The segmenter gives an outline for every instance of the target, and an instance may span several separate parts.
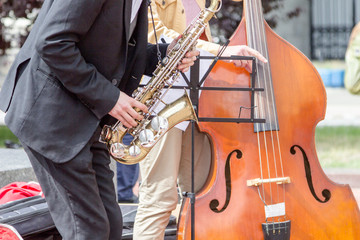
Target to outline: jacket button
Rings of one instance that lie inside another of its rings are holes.
[[[116,79],[112,79],[112,84],[116,86],[118,82],[118,80]]]

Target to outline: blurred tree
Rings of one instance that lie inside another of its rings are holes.
[[[1,0],[0,3],[0,18],[1,16],[0,25],[0,55],[1,55],[5,54],[5,50],[10,47],[10,41],[7,41],[4,36],[4,27],[2,21],[4,15],[3,12],[4,12],[3,7],[3,1]]]
[[[4,55],[9,47],[21,47],[27,37],[32,25],[36,18],[36,16],[44,0],[0,0],[0,15],[1,19],[0,24],[0,55]],[[223,1],[221,10],[216,14],[217,18],[211,20],[212,31],[214,36],[219,36],[213,39],[219,43],[224,43],[232,34],[240,22],[242,13],[242,3],[229,0],[221,0]],[[265,15],[271,11],[282,7],[284,0],[262,0]],[[21,31],[17,30],[11,31],[15,23],[19,19],[27,19],[23,24],[24,29]],[[275,27],[277,23],[277,15],[272,15],[272,18],[265,18],[271,27]],[[289,18],[295,17],[300,13],[300,9],[297,8],[287,14]],[[10,20],[11,23],[6,24],[6,20]]]
[[[234,0],[222,0],[222,6],[220,10],[216,15],[217,18],[213,18],[210,22],[212,32],[214,37],[214,41],[218,43],[225,43],[227,39],[231,37],[232,34],[235,30],[239,24],[241,20],[243,11],[243,5],[242,0]],[[283,8],[283,3],[287,0],[262,0],[263,10],[264,15],[265,19],[271,28],[275,28],[279,20],[279,16],[277,14],[273,14],[269,15],[270,12],[277,9]],[[302,10],[300,8],[296,8],[286,13],[286,18],[292,18],[298,16]]]
[[[4,55],[7,49],[11,47],[20,47],[24,42],[29,32],[32,25],[36,18],[38,11],[42,4],[43,0],[0,0],[0,15],[1,19],[0,24],[0,55]],[[13,29],[15,22],[20,19],[27,19],[23,23],[23,27],[22,31],[11,31],[11,27]]]

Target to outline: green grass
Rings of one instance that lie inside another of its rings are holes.
[[[312,61],[313,65],[317,68],[334,69],[345,69],[345,61],[341,60],[330,60],[326,61]]]
[[[327,126],[323,127],[317,127],[316,130],[315,138],[317,153],[320,163],[323,168],[360,168],[360,127],[348,126],[344,126],[334,127]],[[14,141],[18,143],[17,139],[8,128],[4,126],[0,126],[0,148],[4,148],[4,141],[7,139]]]
[[[17,143],[19,143],[19,142],[16,136],[5,126],[0,126],[0,148],[4,148],[5,146],[5,140],[9,140],[13,141]]]
[[[323,168],[360,168],[360,127],[350,126],[345,126],[333,127],[328,126],[324,127],[318,127],[316,130],[315,139],[317,152],[320,163]]]

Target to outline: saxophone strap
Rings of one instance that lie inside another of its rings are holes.
[[[158,61],[161,63],[162,62],[160,48],[159,50],[159,45],[158,43],[156,31],[154,21],[152,8],[151,4],[151,0],[148,0],[148,5],[150,9],[151,16],[153,28],[155,39],[157,51],[157,55]]]

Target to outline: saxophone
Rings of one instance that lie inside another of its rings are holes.
[[[119,120],[113,126],[105,125],[100,135],[100,141],[106,144],[108,150],[111,156],[117,161],[124,164],[134,164],[143,160],[155,144],[166,132],[177,124],[183,121],[190,120],[198,121],[190,99],[186,91],[182,97],[169,104],[165,104],[165,107],[154,116],[154,110],[159,103],[164,103],[161,98],[167,93],[162,91],[167,84],[169,89],[176,81],[180,74],[177,68],[178,63],[182,60],[187,52],[194,48],[206,25],[215,13],[219,10],[218,6],[221,0],[211,0],[210,6],[200,11],[198,15],[191,23],[184,32],[173,48],[172,47],[166,57],[159,62],[151,78],[146,86],[136,89],[132,95],[134,98],[147,106],[149,110],[146,114],[135,108],[137,112],[143,115],[143,120],[139,121],[137,127],[125,128]],[[129,145],[123,144],[123,138],[127,133],[132,135],[133,139]]]

